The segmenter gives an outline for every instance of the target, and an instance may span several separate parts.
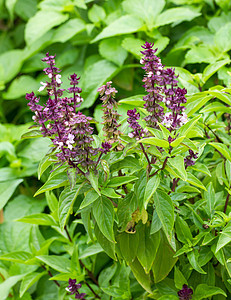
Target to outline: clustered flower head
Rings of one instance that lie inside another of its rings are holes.
[[[147,42],[141,47],[146,50],[140,52],[145,56],[140,61],[144,66],[142,67],[146,73],[143,80],[145,89],[148,93],[143,99],[145,102],[144,106],[149,113],[150,113],[145,119],[149,127],[158,128],[158,123],[161,123],[165,126],[171,131],[175,130],[187,122],[187,117],[185,113],[184,114],[185,107],[181,105],[186,103],[185,95],[187,92],[185,88],[182,89],[177,86],[178,84],[177,77],[175,74],[175,70],[171,68],[164,69],[164,67],[161,62],[161,59],[155,55],[157,49],[153,49],[153,44]],[[168,110],[165,112],[166,108]]]
[[[103,131],[105,131],[105,135],[106,139],[109,143],[113,143],[117,141],[118,141],[118,137],[121,133],[118,129],[119,126],[118,121],[120,115],[118,114],[117,110],[118,106],[116,100],[114,99],[117,92],[118,92],[115,88],[111,86],[111,80],[104,85],[102,86],[97,90],[100,94],[103,105],[102,104],[104,114],[103,118],[104,120],[103,125]]]
[[[75,294],[75,299],[84,299],[84,298],[86,295],[86,293],[79,293],[79,291],[78,290],[83,286],[79,283],[80,284],[76,284],[76,280],[74,279],[69,279],[69,285],[66,289],[67,291],[71,293],[71,295]]]
[[[145,133],[147,133],[147,129],[143,129],[139,124],[138,121],[140,118],[140,114],[138,113],[136,113],[136,109],[134,108],[133,110],[129,110],[128,109],[127,114],[129,117],[127,120],[128,124],[129,122],[129,128],[130,126],[133,130],[132,132],[127,135],[132,138],[135,137],[137,139],[142,139],[140,138],[144,137]]]
[[[184,160],[185,166],[187,167],[192,166],[195,164],[195,160],[194,162],[193,159],[197,159],[198,158],[197,153],[195,153],[191,150],[189,150],[189,154]]]
[[[38,103],[40,99],[35,96],[33,92],[26,95],[26,99],[29,100],[28,106],[35,114],[32,119],[41,126],[40,129],[44,137],[50,137],[57,151],[56,156],[61,164],[67,163],[81,173],[80,165],[83,170],[88,170],[96,163],[93,158],[98,153],[98,149],[92,147],[91,144],[93,140],[91,136],[93,132],[93,128],[90,125],[91,118],[86,116],[80,112],[76,112],[76,107],[80,106],[80,105],[83,100],[80,96],[82,90],[77,86],[80,78],[75,74],[71,75],[69,79],[71,86],[67,91],[72,94],[72,97],[62,97],[64,90],[60,88],[61,84],[61,75],[57,74],[61,71],[55,67],[55,56],[50,55],[47,53],[45,58],[41,60],[45,62],[49,65],[43,70],[50,80],[45,83],[42,83],[42,87],[46,88],[48,93],[48,98],[47,103],[43,106]],[[39,90],[41,92],[41,86]]]
[[[178,291],[179,300],[188,300],[192,299],[193,290],[190,288],[189,288],[185,283],[180,291]]]

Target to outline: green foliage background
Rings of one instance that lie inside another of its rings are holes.
[[[81,109],[88,115],[93,115],[99,122],[95,127],[100,130],[100,109],[97,88],[111,78],[119,90],[120,99],[144,93],[141,83],[143,74],[140,68],[140,45],[147,41],[154,42],[165,65],[176,67],[181,86],[187,88],[189,97],[188,115],[191,116],[213,97],[223,97],[210,90],[209,94],[201,94],[206,101],[193,100],[190,95],[207,90],[215,84],[229,86],[231,81],[230,68],[226,66],[230,61],[231,39],[231,4],[229,0],[110,0],[106,1],[78,0],[0,0],[0,130],[0,208],[4,208],[4,223],[0,225],[0,250],[2,254],[20,251],[22,256],[14,258],[14,262],[10,262],[6,259],[0,261],[0,291],[1,299],[45,300],[54,299],[72,299],[64,294],[64,285],[60,291],[48,278],[47,272],[39,273],[33,265],[23,265],[18,262],[31,258],[26,256],[31,244],[37,245],[35,252],[42,248],[39,259],[58,272],[67,273],[69,261],[65,263],[62,257],[56,261],[45,261],[49,246],[52,254],[70,253],[75,258],[68,247],[68,237],[62,232],[62,237],[52,229],[47,230],[40,226],[13,222],[28,215],[37,214],[38,224],[52,226],[54,220],[45,215],[49,208],[55,216],[56,197],[51,193],[46,191],[46,197],[32,198],[34,194],[42,184],[36,179],[38,164],[49,148],[49,141],[40,138],[28,141],[20,138],[32,124],[31,116],[24,97],[26,92],[37,91],[41,81],[45,80],[42,70],[45,66],[40,60],[47,51],[57,55],[57,66],[61,68],[64,88],[68,86],[68,76],[74,72],[81,76],[82,95],[84,99]],[[88,238],[84,233],[83,227],[77,220],[69,230],[73,236],[77,225],[78,231],[80,257],[98,278],[101,288],[106,293],[101,299],[110,299],[110,295],[115,299],[129,299],[125,291],[131,290],[135,299],[146,299],[147,295],[134,278],[127,273],[125,265],[110,265],[110,258],[103,251],[99,244],[94,244],[87,248]],[[164,297],[166,289],[171,290],[171,282],[167,282],[165,287],[160,285],[154,299],[169,299]],[[134,104],[128,100],[122,100],[119,111],[125,119],[127,108]],[[175,268],[175,277],[179,282],[183,282],[181,271]],[[225,105],[216,104],[220,112],[230,111]],[[45,182],[50,174],[45,172],[41,177],[41,183]],[[82,272],[79,265],[77,276],[82,280]],[[219,167],[219,177],[224,177],[223,168]],[[90,299],[94,299],[94,295],[85,287]],[[226,299],[221,294],[212,299]],[[131,281],[129,288],[122,283]],[[224,284],[219,281],[218,286],[224,289]],[[213,278],[208,278],[207,283],[212,282]],[[41,93],[41,100],[46,95]],[[140,101],[139,95],[135,100]],[[77,260],[71,263],[77,264]]]

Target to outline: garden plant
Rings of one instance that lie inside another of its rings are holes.
[[[87,1],[19,1],[0,1],[0,13],[2,20],[10,19],[0,24],[3,29],[1,36],[0,74],[2,91],[0,153],[0,208],[4,208],[0,218],[0,299],[28,300],[115,299],[212,299],[219,300],[231,298],[231,211],[230,198],[231,188],[230,113],[231,97],[230,83],[231,15],[229,1],[172,0],[144,1],[129,0]]]

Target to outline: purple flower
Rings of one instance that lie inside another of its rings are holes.
[[[191,160],[193,159],[197,159],[198,156],[196,152],[195,154],[192,150],[189,150],[189,154],[184,160],[185,166],[186,168],[195,164],[195,161]]]
[[[105,131],[105,135],[106,139],[109,143],[112,143],[118,141],[118,137],[121,133],[118,129],[119,126],[118,121],[120,115],[117,112],[117,108],[118,106],[116,100],[114,99],[115,95],[118,91],[110,85],[112,84],[111,80],[104,85],[99,88],[97,90],[100,94],[103,105],[102,104],[104,114],[103,118],[104,120],[103,125],[103,131]]]
[[[78,289],[79,290],[82,286],[81,284],[76,284],[76,280],[74,279],[69,279],[69,285],[66,289],[67,291],[71,293],[71,295],[75,294],[75,299],[84,299],[84,298],[86,294],[84,293],[79,293]]]
[[[185,283],[180,291],[178,291],[178,295],[180,300],[188,300],[192,299],[193,290],[190,288],[188,288],[188,287]]]
[[[103,142],[102,144],[102,148],[101,148],[98,150],[102,152],[101,153],[107,154],[110,150],[112,148],[111,144],[110,144],[107,142]]]
[[[133,137],[137,138],[138,139],[142,139],[140,138],[144,137],[145,133],[147,133],[147,130],[142,128],[139,124],[138,121],[140,118],[140,114],[138,113],[136,113],[136,109],[134,108],[133,110],[129,110],[128,109],[127,114],[129,117],[127,120],[128,124],[129,122],[129,128],[130,126],[133,130],[132,132],[127,135],[132,138]]]
[[[185,94],[187,93],[186,89],[182,89],[178,87],[177,77],[179,77],[175,75],[175,70],[171,68],[164,69],[164,67],[161,62],[160,58],[155,55],[157,49],[153,50],[153,44],[146,42],[142,48],[146,49],[140,52],[145,56],[141,60],[141,64],[145,65],[142,67],[146,73],[143,80],[145,89],[148,93],[143,99],[145,102],[144,106],[150,114],[144,119],[150,127],[158,128],[158,122],[162,123],[165,126],[171,131],[181,126],[187,122],[187,117],[185,113],[184,114],[185,107],[183,106],[186,102]]]

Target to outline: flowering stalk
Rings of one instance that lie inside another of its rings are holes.
[[[169,68],[165,69],[161,62],[160,58],[155,55],[157,49],[153,50],[153,44],[147,42],[142,46],[145,50],[140,52],[144,55],[140,62],[145,66],[141,67],[145,70],[146,74],[143,80],[145,89],[148,93],[143,99],[145,102],[144,106],[150,115],[144,118],[149,127],[158,128],[158,122],[163,124],[171,131],[175,130],[187,122],[187,117],[185,113],[184,114],[185,107],[181,105],[186,103],[185,93],[187,93],[186,89],[177,87],[178,82],[175,73],[174,69]],[[164,105],[167,109],[167,112],[165,112]]]
[[[184,284],[181,290],[177,293],[179,297],[179,300],[188,300],[192,299],[193,290],[191,288],[187,288],[189,287],[185,284]]]
[[[79,293],[78,289],[79,290],[82,286],[79,282],[79,284],[76,284],[76,279],[69,279],[69,286],[65,289],[72,295],[76,294],[75,295],[75,299],[82,299],[84,300],[84,298],[86,295],[86,293]]]

